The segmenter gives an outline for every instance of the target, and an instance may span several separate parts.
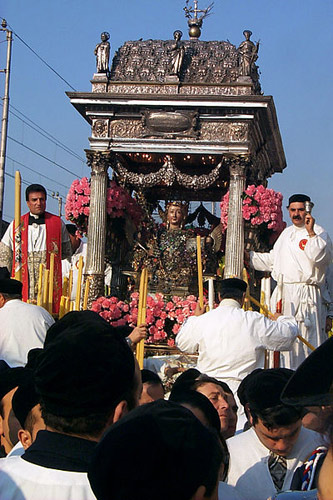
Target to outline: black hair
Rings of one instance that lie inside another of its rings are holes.
[[[250,412],[253,419],[253,425],[257,425],[259,417],[265,427],[270,430],[274,428],[281,427],[286,427],[296,422],[302,418],[303,414],[303,408],[294,406],[289,406],[282,404],[275,406],[271,408],[267,408],[258,410],[252,407],[250,402]]]
[[[152,385],[161,385],[164,390],[164,388],[162,382],[159,376],[154,372],[150,370],[146,369],[142,369],[141,371],[141,375],[142,383],[148,383]]]
[[[29,197],[30,193],[36,192],[40,193],[44,193],[45,197],[45,201],[47,198],[47,193],[45,187],[40,184],[32,184],[27,187],[25,192],[26,200],[27,201],[29,201]]]

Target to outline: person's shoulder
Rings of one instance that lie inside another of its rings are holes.
[[[247,443],[255,439],[256,436],[253,430],[253,428],[251,428],[234,436],[228,439],[227,438],[227,443],[229,451],[233,449],[237,450],[235,449],[242,448]]]

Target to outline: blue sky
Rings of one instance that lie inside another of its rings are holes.
[[[261,41],[258,63],[261,74],[261,83],[264,95],[273,95],[288,166],[282,174],[276,174],[269,180],[269,186],[282,192],[286,202],[291,193],[302,192],[309,194],[315,203],[313,213],[317,221],[333,235],[332,204],[333,188],[331,180],[332,161],[331,146],[333,141],[332,102],[333,2],[329,0],[237,0],[215,0],[213,14],[204,21],[201,40],[228,40],[238,46],[243,39],[242,31],[249,28],[253,33],[252,39]],[[94,46],[99,42],[101,31],[109,31],[112,53],[127,40],[146,39],[171,39],[174,29],[181,29],[187,39],[187,26],[183,11],[185,0],[100,0],[96,3],[89,0],[58,0],[52,3],[41,0],[3,0],[0,9],[0,16],[5,18],[14,31],[78,91],[91,91],[90,80],[95,70]],[[84,162],[84,148],[88,148],[89,126],[71,105],[65,93],[70,88],[35,57],[18,38],[14,35],[10,92],[10,103],[14,108],[25,115],[76,153],[83,161],[67,153],[60,147],[42,137],[11,113],[9,122],[7,154],[5,189],[4,217],[7,221],[13,218],[13,182],[10,176],[19,168],[25,183],[41,182],[50,190],[59,191],[61,195],[67,195],[67,189],[74,178],[90,174]],[[5,66],[5,45],[3,33],[0,39],[0,69]],[[33,149],[74,174],[70,175],[65,170],[30,151],[26,147]],[[49,198],[48,210],[57,212],[57,202]],[[21,163],[51,179],[47,179],[16,163]],[[4,75],[0,73],[0,89],[3,96]],[[199,0],[199,7],[206,7],[210,1]]]

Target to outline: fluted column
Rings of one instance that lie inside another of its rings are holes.
[[[90,307],[91,303],[99,296],[104,294],[104,268],[106,233],[106,205],[107,183],[107,173],[110,163],[111,153],[108,151],[96,151],[86,150],[87,162],[91,169],[91,184],[90,207],[87,241],[87,254],[86,261],[85,278],[90,277],[90,283],[88,301],[88,307]]]
[[[242,272],[244,265],[244,227],[242,213],[242,195],[245,188],[246,174],[246,169],[249,163],[248,158],[240,156],[227,159],[230,175],[229,194],[228,222],[226,239],[225,262],[224,278],[236,277],[242,278]]]

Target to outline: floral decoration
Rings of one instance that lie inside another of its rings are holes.
[[[270,230],[279,233],[285,228],[285,222],[283,221],[282,206],[282,201],[283,197],[281,193],[265,187],[261,185],[258,186],[250,185],[245,190],[242,197],[242,212],[244,220],[248,221],[254,226],[265,225]],[[229,192],[227,192],[220,203],[221,213],[221,223],[223,231],[227,230],[229,197]]]
[[[173,296],[169,298],[160,293],[156,293],[154,297],[148,295],[147,300],[146,321],[149,335],[147,341],[149,343],[159,343],[171,346],[175,346],[175,338],[181,326],[186,318],[193,315],[197,304],[197,297],[190,295],[185,298],[177,296]],[[119,300],[117,297],[99,297],[92,305],[91,309],[99,314],[113,326],[122,326],[127,325],[135,328],[137,322],[138,312],[139,292],[132,292],[129,302]],[[205,297],[203,303],[207,303]]]
[[[91,192],[89,179],[85,177],[83,178],[74,180],[70,188],[66,199],[65,210],[66,219],[71,221],[77,226],[78,230],[81,235],[87,235],[88,219],[90,211],[90,196]],[[106,207],[107,215],[110,219],[123,218],[127,215],[131,218],[135,225],[138,226],[141,220],[142,212],[140,207],[135,199],[131,197],[127,190],[120,186],[114,181],[109,181],[106,199]]]

